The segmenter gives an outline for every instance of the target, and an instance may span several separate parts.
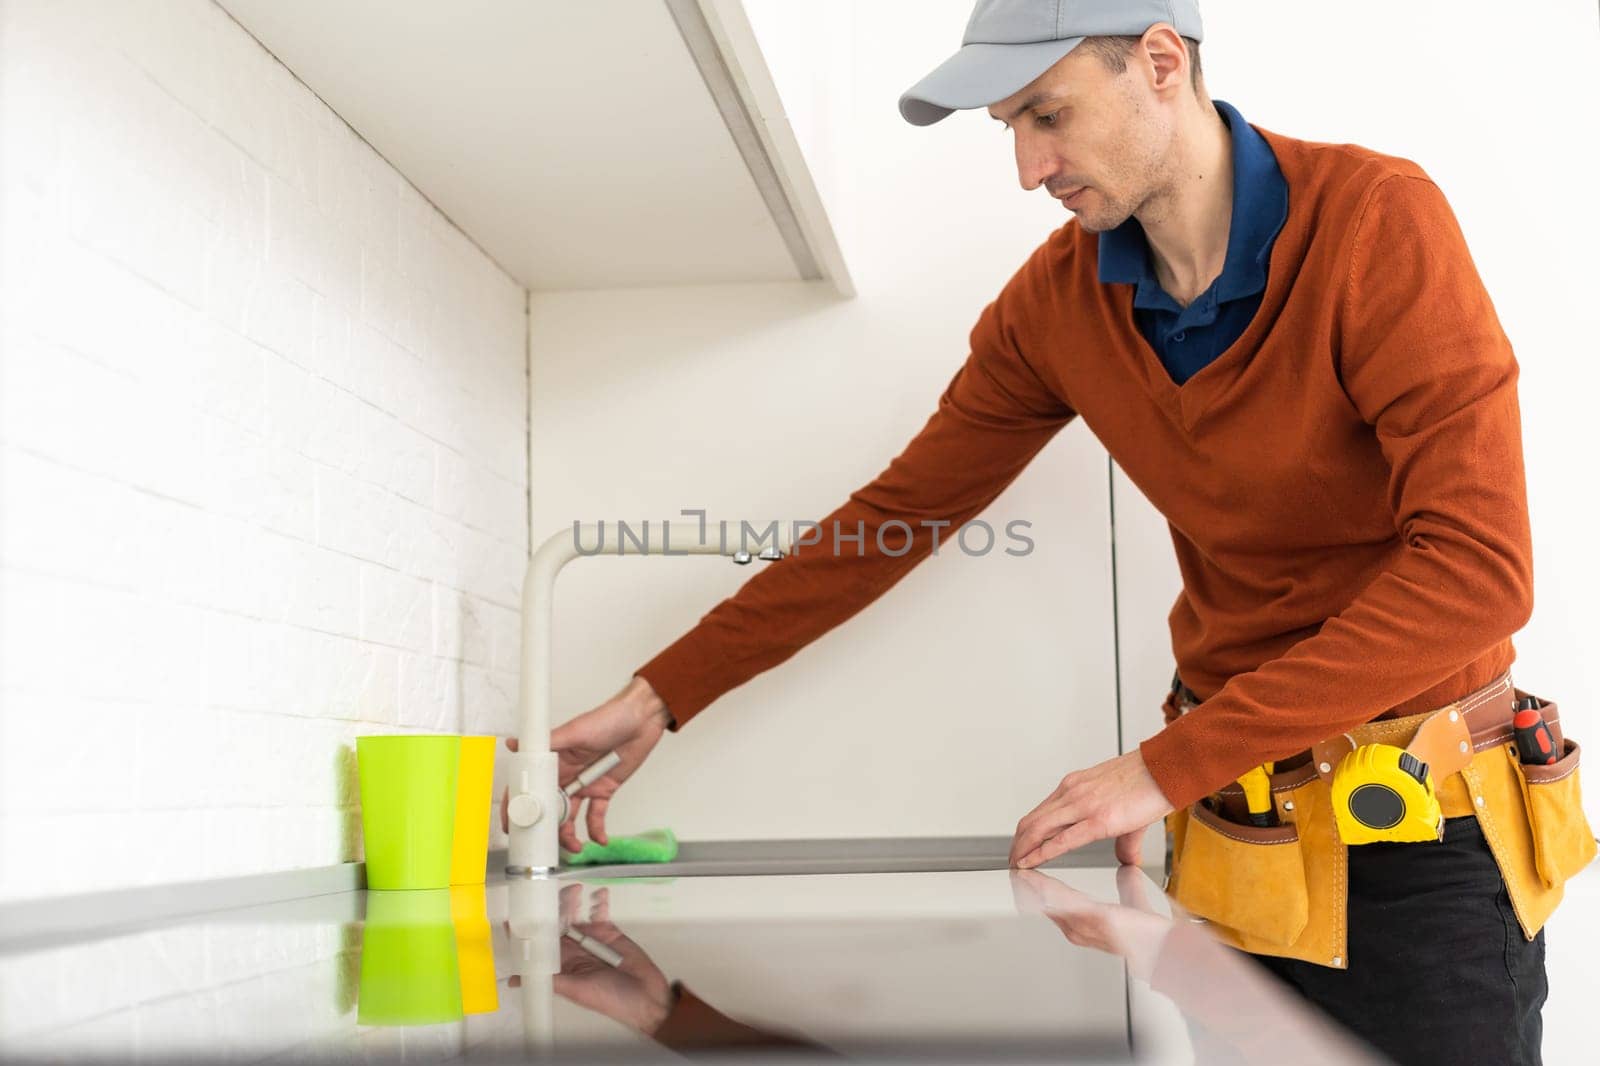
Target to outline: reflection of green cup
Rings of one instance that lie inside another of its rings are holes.
[[[374,891],[367,892],[357,1024],[381,1026],[438,1024],[460,1020],[464,1016],[455,933],[451,917],[450,890],[394,892]]]
[[[460,736],[358,736],[357,748],[367,887],[374,890],[449,888],[460,747]]]

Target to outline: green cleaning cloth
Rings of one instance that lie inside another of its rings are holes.
[[[609,844],[601,845],[592,841],[586,841],[578,853],[562,852],[563,861],[572,866],[671,862],[678,854],[678,843],[674,834],[669,828],[648,831],[632,836],[611,836]]]

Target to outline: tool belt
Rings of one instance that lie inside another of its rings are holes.
[[[1167,816],[1169,858],[1166,891],[1185,911],[1208,922],[1220,940],[1252,953],[1294,958],[1338,969],[1347,968],[1347,846],[1339,837],[1332,805],[1331,778],[1338,756],[1367,743],[1408,746],[1434,715],[1443,715],[1453,730],[1464,720],[1463,747],[1470,735],[1470,752],[1459,756],[1460,769],[1433,780],[1443,817],[1476,816],[1498,866],[1523,933],[1531,941],[1560,902],[1566,881],[1596,855],[1596,841],[1582,810],[1578,771],[1580,747],[1562,735],[1557,704],[1536,700],[1561,757],[1549,765],[1522,764],[1513,736],[1513,705],[1530,694],[1514,687],[1508,672],[1484,687],[1434,711],[1371,722],[1275,764],[1269,783],[1278,826],[1250,825],[1244,792],[1237,783],[1221,789],[1214,808],[1201,802]],[[1168,723],[1202,703],[1176,675],[1163,709]],[[1425,848],[1426,842],[1400,846]]]

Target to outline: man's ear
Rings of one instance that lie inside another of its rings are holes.
[[[1187,45],[1175,29],[1168,24],[1159,23],[1146,30],[1132,58],[1142,61],[1141,65],[1152,72],[1151,89],[1160,92],[1189,85],[1188,65],[1189,61]]]

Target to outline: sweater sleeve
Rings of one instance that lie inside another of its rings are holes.
[[[1369,720],[1442,681],[1519,630],[1531,616],[1533,591],[1531,534],[1527,509],[1517,388],[1518,367],[1454,216],[1438,187],[1423,175],[1391,174],[1372,188],[1354,231],[1350,269],[1336,319],[1335,358],[1346,393],[1374,432],[1390,469],[1386,496],[1398,538],[1390,563],[1315,633],[1257,669],[1233,677],[1211,698],[1140,745],[1143,759],[1170,802],[1181,809],[1267,759],[1281,759]]]
[[[809,1052],[815,1055],[832,1055],[829,1049],[800,1038],[756,1028],[733,1020],[702,1000],[680,982],[673,982],[674,1002],[668,1016],[652,1036],[659,1043],[672,1050],[685,1053],[729,1048],[762,1049],[775,1052]]]
[[[762,570],[698,621],[688,632],[634,672],[650,683],[669,709],[674,730],[726,692],[785,660],[877,599],[933,551],[936,538],[941,547],[1000,494],[1075,413],[1042,379],[1025,356],[1022,335],[1047,283],[1041,277],[1047,244],[1034,254],[981,313],[970,335],[970,353],[942,394],[930,419],[887,468],[801,537],[821,537]]]

